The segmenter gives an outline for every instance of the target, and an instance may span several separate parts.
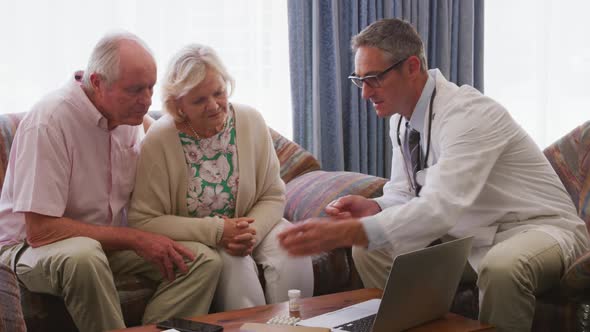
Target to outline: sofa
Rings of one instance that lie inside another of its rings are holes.
[[[286,205],[284,217],[295,223],[311,217],[324,215],[324,207],[331,201],[344,195],[357,194],[366,197],[379,197],[386,179],[358,173],[326,171],[322,170],[317,160],[308,152],[270,128],[271,135],[281,166],[281,176],[286,184]],[[538,297],[533,331],[584,331],[584,325],[590,330],[590,301],[586,301],[590,286],[590,252],[576,261],[565,273],[562,284],[546,294],[542,294]],[[590,121],[579,127],[545,150],[546,155],[564,183],[577,207],[581,217],[589,226],[590,222],[590,177],[586,176],[590,167]],[[361,288],[362,284],[353,264],[350,248],[340,248],[313,257],[314,283],[314,296]],[[60,298],[45,294],[33,293],[21,286],[20,293],[23,316],[29,331],[77,331]],[[132,326],[140,324],[142,313],[147,301],[151,297],[155,285],[146,280],[131,276],[117,276],[115,280],[126,324]],[[3,180],[13,136],[24,113],[0,114],[0,184]],[[477,291],[475,284],[460,284],[451,311],[476,319],[478,310]],[[155,118],[160,113],[152,113]]]

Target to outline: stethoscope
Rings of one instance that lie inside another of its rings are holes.
[[[400,129],[403,116],[400,116],[397,126],[397,141],[398,145],[402,151],[402,156],[405,168],[406,175],[409,183],[409,189],[415,190],[417,196],[420,189],[423,185],[424,187],[427,171],[427,164],[430,151],[431,143],[431,131],[433,116],[433,103],[436,93],[436,87],[432,94],[429,102],[428,123],[428,136],[425,156],[422,161],[421,154],[420,152],[419,157],[419,164],[421,165],[421,169],[415,174],[413,182],[406,160],[406,157],[403,152],[402,145],[400,137]]]

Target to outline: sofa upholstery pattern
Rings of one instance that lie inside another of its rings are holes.
[[[544,150],[546,156],[557,173],[571,197],[578,211],[579,216],[584,220],[588,229],[590,230],[590,178],[589,174],[590,168],[590,121],[576,128],[568,134]],[[562,281],[565,288],[573,293],[580,291],[586,290],[590,284],[590,254],[589,252],[576,260],[566,272]]]
[[[590,121],[579,126],[544,150],[546,156],[560,178],[578,211],[580,217],[588,226],[590,223],[590,179],[589,173],[590,169]]]
[[[561,282],[561,286],[545,297],[546,301],[537,301],[535,316],[534,328],[540,331],[590,331],[590,251],[577,259],[565,272]],[[590,120],[574,129],[544,150],[545,155],[555,170],[567,191],[570,195],[580,217],[586,223],[586,227],[590,232]]]

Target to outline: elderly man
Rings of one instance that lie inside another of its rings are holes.
[[[362,90],[362,98],[371,100],[379,117],[391,117],[391,138],[394,143],[391,178],[384,188],[384,195],[376,200],[355,196],[345,196],[331,203],[326,209],[332,219],[313,219],[295,226],[279,235],[282,244],[292,255],[305,255],[345,246],[353,246],[353,258],[366,287],[384,287],[393,258],[401,253],[426,247],[435,240],[474,236],[474,247],[469,259],[470,265],[477,273],[477,281],[480,292],[480,319],[496,326],[499,331],[527,331],[531,328],[536,295],[556,284],[569,264],[588,247],[588,237],[585,227],[562,184],[543,154],[529,136],[510,116],[502,106],[468,86],[458,87],[445,79],[439,70],[427,70],[422,41],[413,26],[401,20],[389,19],[373,23],[352,39],[352,47],[355,52],[355,73],[349,79]]]
[[[62,88],[42,99],[22,120],[15,136],[0,202],[0,260],[11,265],[22,283],[31,291],[61,296],[80,331],[101,331],[125,327],[112,274],[140,274],[160,283],[147,307],[143,319],[146,324],[174,316],[183,317],[207,313],[221,269],[221,260],[213,250],[199,243],[189,242],[177,243],[166,237],[126,227],[126,208],[134,183],[138,149],[143,132],[142,123],[149,107],[156,78],[156,63],[146,45],[134,35],[121,33],[106,36],[96,45],[84,74],[79,73]]]

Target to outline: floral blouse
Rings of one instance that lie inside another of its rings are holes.
[[[234,217],[238,183],[238,169],[235,124],[235,119],[232,108],[230,107],[224,128],[217,134],[211,137],[197,139],[189,135],[179,132],[179,136],[186,160],[188,173],[187,208],[189,216],[196,217],[219,216]]]

